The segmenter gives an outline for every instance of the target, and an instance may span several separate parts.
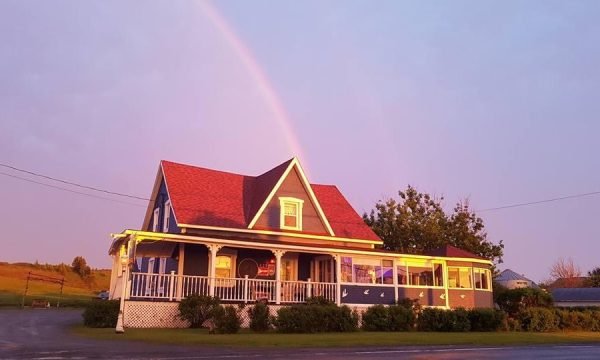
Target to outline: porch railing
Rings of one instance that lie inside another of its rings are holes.
[[[246,302],[265,301],[271,303],[277,302],[277,282],[273,280],[268,280],[244,278],[217,278],[211,279],[205,276],[177,275],[173,273],[166,274],[133,273],[130,294],[130,298],[175,300],[195,294],[202,295],[210,295],[212,287],[215,296],[224,301]],[[307,281],[280,281],[280,303],[304,303],[308,297],[321,296],[331,301],[336,301],[336,284]]]

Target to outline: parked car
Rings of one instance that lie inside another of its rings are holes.
[[[103,290],[99,292],[97,296],[97,299],[104,300],[108,300],[109,296],[109,292],[107,290]]]

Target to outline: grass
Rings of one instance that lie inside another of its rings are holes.
[[[28,295],[25,300],[26,305],[30,304],[33,299],[44,299],[50,301],[51,305],[55,306],[59,299],[62,306],[80,306],[95,297],[99,291],[108,289],[110,280],[110,270],[92,270],[92,276],[87,279],[83,279],[71,270],[69,266],[62,264],[58,265],[19,263],[12,264],[3,262],[0,265],[0,307],[10,307],[21,306],[23,293],[25,289],[27,278],[29,272],[46,276],[65,279],[62,298],[60,294],[60,285],[53,283],[34,281],[30,281],[28,287]]]
[[[236,347],[343,347],[366,346],[420,346],[443,345],[473,345],[496,346],[583,343],[600,342],[600,332],[566,332],[544,333],[514,332],[471,332],[465,333],[387,332],[322,333],[318,334],[287,334],[271,333],[261,334],[245,331],[238,334],[215,335],[209,334],[206,329],[126,329],[125,334],[115,334],[114,329],[100,329],[86,328],[82,324],[72,328],[73,333],[90,338],[108,340],[121,340],[142,341],[158,344]]]

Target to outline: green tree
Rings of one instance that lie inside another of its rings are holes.
[[[450,215],[446,214],[442,206],[443,197],[438,199],[428,194],[419,192],[413,187],[409,185],[405,191],[399,191],[399,200],[391,198],[385,201],[379,201],[371,212],[363,214],[364,220],[384,242],[383,249],[406,253],[413,253],[417,254],[449,244],[481,256],[501,264],[504,246],[501,240],[497,245],[488,240],[483,220],[471,210],[467,201],[459,202]]]
[[[73,260],[72,264],[72,268],[74,272],[78,274],[82,277],[86,277],[90,275],[91,274],[91,270],[86,261],[84,257],[80,256],[76,256]]]
[[[588,287],[600,287],[600,267],[597,267],[592,270],[587,272],[588,278],[586,282]]]

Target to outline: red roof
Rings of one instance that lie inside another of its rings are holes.
[[[198,167],[166,161],[161,161],[165,181],[178,225],[183,224],[247,229],[248,225],[288,167],[293,160],[291,159],[270,170],[259,176],[249,176]],[[313,191],[336,237],[381,241],[376,234],[367,226],[359,215],[335,186],[327,185],[310,184]]]
[[[445,245],[445,246],[435,249],[426,252],[425,255],[445,257],[471,258],[480,259],[485,259],[479,256],[472,253],[450,245]]]

